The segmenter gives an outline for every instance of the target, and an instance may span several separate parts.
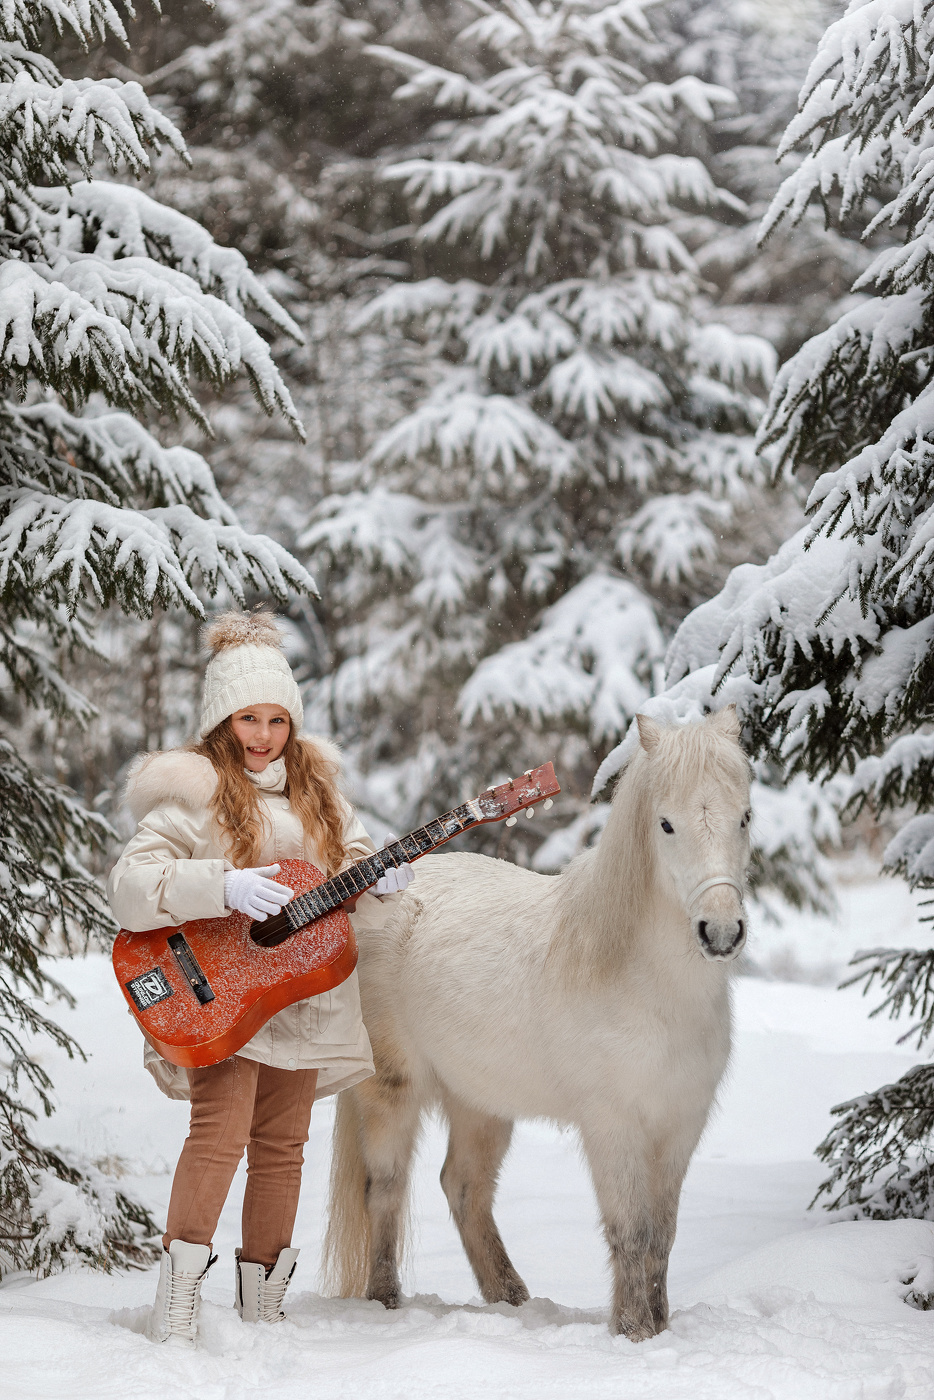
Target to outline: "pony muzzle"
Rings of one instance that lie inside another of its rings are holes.
[[[730,885],[735,889],[740,898],[740,917],[732,917],[718,912],[695,917],[692,921],[694,933],[704,956],[711,960],[729,960],[737,956],[744,946],[747,931],[746,922],[742,915],[743,887],[733,877],[711,877],[701,883],[691,894],[688,901],[689,908],[708,890],[716,886]]]

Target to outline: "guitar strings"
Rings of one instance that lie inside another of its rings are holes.
[[[474,809],[474,803],[465,803],[366,857],[289,902],[282,910],[292,928],[296,929],[334,910],[348,900],[372,887],[391,868],[397,868],[427,853],[447,840],[481,821]]]
[[[293,924],[292,910],[299,916],[304,924],[331,912],[349,899],[364,892],[377,882],[388,869],[397,868],[426,853],[453,836],[478,823],[479,819],[465,803],[366,857],[311,890],[289,902],[282,910]]]

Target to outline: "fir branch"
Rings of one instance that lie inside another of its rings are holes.
[[[882,1002],[869,1013],[872,1018],[887,1012],[889,1019],[895,1020],[905,1012],[918,1020],[899,1038],[899,1044],[914,1040],[917,1049],[934,1033],[934,949],[923,950],[907,949],[902,950],[878,948],[858,952],[850,961],[850,966],[868,965],[841,984],[841,988],[862,984],[862,995],[867,995],[875,983],[887,993]]]
[[[889,872],[902,875],[907,881],[911,889],[934,887],[934,814],[926,813],[911,818],[888,844],[883,855],[883,868]],[[924,793],[925,799],[929,799],[929,793]]]
[[[91,173],[98,145],[102,146],[113,170],[122,162],[137,176],[151,167],[147,147],[159,151],[164,141],[181,157],[187,155],[184,142],[175,125],[150,103],[138,82],[125,83],[115,78],[65,80],[55,71],[34,77],[32,55],[27,55],[13,81],[0,81],[0,120],[4,128],[4,159],[20,181],[66,183],[74,164],[86,177]]]
[[[879,1220],[900,1217],[932,1218],[934,1203],[934,1064],[917,1065],[896,1082],[832,1108],[831,1113],[840,1120],[816,1149],[817,1156],[832,1168],[829,1177],[820,1185],[810,1205],[825,1197],[824,1206],[828,1211],[849,1207],[862,1216]]]
[[[11,1267],[44,1274],[76,1262],[109,1271],[116,1267],[147,1267],[161,1252],[156,1223],[146,1208],[124,1195],[91,1163],[36,1144],[22,1125],[23,1108],[0,1090],[0,1269]]]
[[[238,249],[219,245],[199,223],[174,209],[169,208],[132,186],[95,179],[59,187],[32,190],[37,230],[57,249],[94,254],[109,261],[130,258],[146,258],[187,275],[205,292],[220,298],[242,316],[252,309],[300,344],[303,336],[295,322],[273,298]]]
[[[0,40],[20,43],[31,50],[39,47],[46,23],[51,24],[59,35],[69,31],[87,47],[95,39],[102,40],[111,34],[126,45],[126,32],[117,7],[111,0],[5,0],[0,13]],[[131,4],[124,4],[124,8],[131,16],[133,12]]]

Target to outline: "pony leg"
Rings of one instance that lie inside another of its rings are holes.
[[[669,1316],[667,1285],[668,1261],[675,1237],[681,1189],[689,1158],[658,1150],[655,1155],[655,1165],[651,1185],[652,1204],[651,1208],[652,1226],[650,1243],[646,1258],[646,1287],[656,1332],[667,1329]]]
[[[652,1202],[644,1153],[633,1150],[633,1143],[595,1138],[584,1132],[583,1137],[610,1253],[613,1276],[613,1294],[610,1323],[611,1331],[639,1342],[655,1335],[656,1327],[648,1291],[647,1264],[653,1238]]]
[[[370,1255],[366,1297],[380,1302],[389,1309],[398,1308],[400,1299],[399,1263],[403,1239],[411,1165],[417,1138],[421,1106],[406,1077],[380,1069],[374,1077],[356,1086],[354,1093],[360,1118],[360,1141],[365,1171],[364,1198],[369,1227]]]
[[[506,1302],[518,1306],[529,1300],[529,1292],[510,1261],[492,1214],[492,1207],[501,1166],[511,1140],[513,1124],[496,1117],[479,1113],[451,1096],[445,1096],[444,1107],[450,1126],[448,1151],[441,1173],[441,1182],[468,1258],[486,1303]]]
[[[667,1278],[670,1251],[674,1242],[678,1203],[678,1193],[674,1192],[669,1202],[656,1202],[653,1212],[652,1235],[645,1262],[645,1274],[646,1288],[655,1334],[667,1329],[669,1317]]]

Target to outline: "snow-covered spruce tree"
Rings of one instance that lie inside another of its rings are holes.
[[[304,540],[328,578],[328,612],[337,665],[316,694],[322,711],[356,756],[370,803],[398,823],[409,822],[501,774],[549,756],[557,757],[568,793],[564,816],[577,812],[594,767],[649,693],[664,649],[663,630],[711,587],[757,486],[750,431],[762,407],[750,391],[772,374],[772,348],[756,336],[738,337],[715,321],[684,238],[694,216],[712,211],[741,219],[741,205],[712,181],[702,159],[676,152],[705,149],[705,128],[734,102],[731,93],[676,71],[675,56],[650,28],[641,4],[509,2],[495,8],[478,2],[480,17],[460,35],[447,68],[385,45],[372,58],[405,74],[398,100],[432,101],[444,119],[427,132],[419,150],[389,164],[384,178],[403,193],[414,225],[412,273],[373,298],[358,324],[403,337],[423,350],[428,392],[380,438],[360,473],[320,506]]]
[[[804,143],[807,153],[777,195],[762,231],[801,217],[812,199],[820,199],[830,219],[862,217],[867,239],[882,229],[896,242],[876,255],[853,289],[862,296],[831,328],[810,340],[779,374],[760,436],[762,444],[813,484],[808,503],[811,521],[764,566],[737,568],[720,595],[690,616],[673,643],[671,679],[696,692],[734,686],[751,743],[786,771],[838,783],[852,813],[867,803],[878,814],[916,810],[885,851],[885,867],[919,889],[934,887],[934,504],[934,370],[931,235],[934,224],[934,4],[929,0],[855,0],[822,39],[784,142],[785,150]],[[871,1216],[934,1215],[934,1065],[922,1064],[897,1083],[834,1109],[839,1122],[817,1150],[831,1170],[819,1193],[830,1207],[845,1206]],[[919,1047],[934,1034],[934,951],[880,950],[859,957],[855,980],[887,992],[879,1011],[911,1014]]]
[[[227,398],[217,424],[220,446],[210,452],[217,473],[251,519],[258,518],[280,538],[294,537],[297,519],[331,487],[342,462],[363,456],[379,430],[400,411],[392,399],[406,392],[398,350],[392,358],[380,354],[383,337],[351,335],[353,316],[373,280],[405,271],[395,252],[409,231],[393,229],[395,192],[387,185],[374,188],[371,154],[380,143],[405,141],[403,106],[390,103],[392,81],[364,54],[365,42],[385,28],[421,27],[429,44],[434,31],[428,6],[389,4],[246,0],[225,0],[214,17],[221,30],[212,42],[189,45],[166,64],[156,82],[191,127],[212,144],[192,149],[193,171],[161,165],[154,177],[159,196],[207,225],[216,236],[248,248],[255,265],[265,270],[304,332],[303,344],[282,344],[280,362],[309,433],[305,447],[276,436],[278,424],[262,425]]]
[[[832,0],[785,0],[778,6],[770,0],[669,0],[664,9],[665,22],[682,38],[677,60],[680,70],[732,89],[738,98],[738,109],[721,114],[711,128],[711,171],[714,179],[742,197],[748,206],[746,220],[729,229],[699,228],[690,239],[702,274],[718,287],[717,315],[740,333],[753,329],[770,339],[783,362],[808,338],[836,320],[857,276],[865,269],[871,255],[850,220],[828,228],[820,207],[809,207],[795,224],[775,229],[764,245],[757,239],[759,225],[787,171],[776,164],[776,150],[796,109],[798,94],[822,32],[841,7]]]
[[[214,401],[208,391],[199,395],[215,434],[207,445],[197,424],[183,420],[172,439],[204,452],[223,495],[250,528],[270,533],[289,549],[315,503],[342,481],[342,463],[363,456],[378,434],[411,400],[411,348],[376,333],[354,337],[348,327],[376,279],[404,270],[395,253],[400,241],[393,186],[374,183],[372,153],[381,143],[404,141],[417,126],[408,106],[389,101],[395,77],[381,72],[363,52],[364,44],[388,30],[418,36],[422,53],[439,47],[437,18],[446,5],[354,0],[344,7],[331,0],[223,0],[212,10],[168,0],[160,23],[152,24],[145,13],[127,27],[133,47],[128,55],[114,45],[90,55],[96,71],[134,76],[173,116],[189,138],[190,167],[177,160],[158,160],[142,183],[148,194],[199,221],[217,241],[239,247],[303,332],[300,345],[262,318],[280,369],[307,431],[307,442],[297,442],[282,417],[259,415],[246,382],[230,387]],[[119,778],[129,756],[160,738],[169,743],[189,733],[197,693],[197,627],[163,613],[153,624],[117,619],[97,634],[108,657],[99,667],[82,666],[82,686],[99,708],[80,754],[69,747],[52,721],[32,726],[33,743],[54,748],[62,773],[119,827]],[[298,675],[320,675],[330,665],[326,633],[307,598],[291,602],[290,656]],[[60,60],[74,69],[76,55]],[[115,682],[129,673],[136,683]]]
[[[236,251],[216,246],[202,228],[130,187],[87,178],[98,148],[114,165],[139,175],[161,144],[183,154],[182,137],[133,82],[64,79],[43,52],[42,30],[68,27],[85,45],[123,30],[117,10],[106,0],[12,0],[0,11],[0,376],[0,664],[3,674],[0,710],[7,731],[22,728],[24,709],[40,706],[78,726],[89,709],[57,662],[93,648],[90,624],[99,606],[145,618],[155,605],[203,613],[199,594],[223,587],[239,598],[245,585],[281,596],[313,586],[305,571],[271,540],[244,534],[220,496],[203,458],[184,448],[166,450],[130,415],[158,409],[204,419],[189,382],[195,375],[217,386],[244,372],[267,413],[278,407],[301,430],[264,340],[242,314],[250,306],[284,330],[294,329]],[[40,953],[108,933],[111,922],[84,859],[105,834],[100,821],[4,737],[0,741],[0,1029],[4,1075],[0,1088],[0,1266],[46,1270],[77,1257],[104,1267],[143,1258],[154,1222],[97,1170],[32,1141],[29,1118],[51,1107],[49,1076],[19,1036],[45,1034],[72,1054],[79,1048],[38,1009],[59,989]]]

